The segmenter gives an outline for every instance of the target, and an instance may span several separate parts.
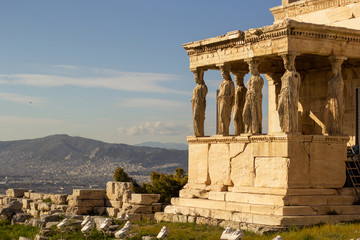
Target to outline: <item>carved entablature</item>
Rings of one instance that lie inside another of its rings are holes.
[[[310,135],[290,134],[268,135],[252,135],[244,134],[240,136],[223,136],[217,135],[210,137],[200,137],[188,136],[187,139],[188,143],[195,144],[206,144],[229,143],[241,143],[262,142],[322,142],[341,143],[345,143],[349,141],[349,137],[345,136],[337,136],[315,135]]]
[[[338,27],[299,22],[292,20],[286,19],[280,23],[256,29],[251,29],[245,32],[235,31],[221,36],[184,44],[183,46],[186,50],[190,59],[190,71],[198,68],[211,69],[218,69],[218,66],[223,64],[241,61],[245,62],[246,59],[257,57],[263,58],[276,56],[290,52],[297,52],[300,54],[311,54],[325,56],[329,56],[333,54],[338,54],[350,58],[359,58],[358,52],[360,52],[360,30],[349,29]],[[247,69],[238,69],[242,71]]]
[[[241,30],[237,30],[228,33],[225,35],[220,36],[203,40],[194,42],[187,43],[183,45],[184,48],[187,52],[189,56],[196,54],[207,52],[205,53],[211,53],[215,52],[219,49],[229,48],[234,47],[234,46],[243,44],[244,39],[245,35],[244,32],[240,31]]]
[[[290,18],[309,13],[318,11],[329,8],[336,7],[344,6],[350,4],[359,2],[359,0],[310,0],[306,1],[298,1],[285,5],[283,5],[276,7],[270,9],[276,21],[282,20],[286,18]]]

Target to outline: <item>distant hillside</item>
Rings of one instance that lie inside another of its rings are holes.
[[[112,144],[85,138],[77,137],[71,137],[67,135],[55,135],[37,139],[13,141],[0,142],[0,183],[6,175],[10,179],[26,179],[22,181],[35,183],[46,182],[51,182],[58,185],[79,185],[81,186],[93,184],[103,186],[107,181],[112,180],[113,174],[117,167],[121,166],[127,172],[139,180],[142,181],[147,179],[151,171],[155,171],[167,173],[173,172],[176,167],[181,167],[187,170],[187,151],[125,145],[127,144]]]
[[[170,143],[152,142],[144,142],[139,144],[133,145],[136,146],[143,146],[157,148],[173,149],[180,150],[188,150],[188,145],[179,143]]]

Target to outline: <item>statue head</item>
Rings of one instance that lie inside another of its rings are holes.
[[[232,81],[230,74],[230,73],[227,69],[226,70],[224,66],[220,66],[220,70],[222,78],[225,80]]]
[[[333,76],[336,76],[341,75],[341,67],[345,59],[346,58],[342,57],[331,56],[329,57],[331,64]]]
[[[258,69],[260,62],[260,61],[256,59],[252,59],[248,61],[247,62],[249,66],[249,71],[251,75],[255,76],[259,76],[260,74]]]
[[[204,71],[202,70],[195,70],[194,72],[193,70],[195,81],[195,83],[200,84],[198,85],[203,84],[204,84],[203,75],[204,77]]]
[[[283,60],[284,64],[284,67],[286,71],[296,71],[295,66],[295,62],[296,54],[284,54],[286,55],[282,55]]]
[[[234,74],[234,79],[236,83],[237,86],[244,86],[244,77],[247,72],[243,71],[232,71],[233,76]]]

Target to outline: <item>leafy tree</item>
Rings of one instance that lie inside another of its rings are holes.
[[[179,192],[187,182],[188,178],[184,169],[180,168],[175,168],[175,174],[167,174],[167,175],[153,171],[150,176],[151,183],[143,183],[141,186],[120,167],[114,172],[114,180],[121,182],[133,182],[133,191],[136,193],[147,193],[160,194],[160,202],[165,203],[170,203],[171,197],[179,197]]]
[[[132,182],[133,184],[133,191],[136,193],[140,193],[144,192],[144,191],[141,186],[137,183],[137,181],[128,175],[123,169],[123,168],[120,167],[115,171],[114,176],[114,181],[121,182]]]
[[[120,167],[115,171],[114,176],[114,181],[121,182],[131,182],[135,181],[123,170],[124,169]]]
[[[175,174],[168,174],[166,175],[162,173],[158,173],[154,171],[150,174],[151,183],[143,183],[142,186],[143,190],[148,193],[153,193],[160,194],[160,202],[166,203],[170,203],[171,197],[179,197],[179,192],[187,182],[188,178],[183,168],[175,168]]]

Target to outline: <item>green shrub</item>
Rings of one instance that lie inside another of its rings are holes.
[[[168,174],[166,175],[162,173],[158,173],[154,171],[150,175],[151,183],[143,183],[142,187],[145,192],[149,193],[153,193],[160,194],[160,202],[165,203],[170,203],[171,197],[179,197],[179,192],[187,182],[188,178],[183,168],[175,168],[175,174]]]
[[[121,182],[132,182],[133,184],[133,191],[136,193],[143,193],[144,191],[140,185],[138,184],[136,180],[131,177],[120,167],[115,171],[114,176],[114,181]]]
[[[48,203],[52,203],[51,199],[49,198],[45,198],[47,199],[43,199],[43,202]]]
[[[147,193],[160,194],[160,202],[165,203],[170,203],[171,197],[179,197],[179,192],[187,182],[188,178],[184,169],[180,168],[175,168],[175,174],[167,174],[167,175],[153,171],[150,176],[151,183],[143,183],[141,186],[120,167],[114,172],[114,180],[120,182],[132,182],[134,187],[133,188],[134,193]]]

